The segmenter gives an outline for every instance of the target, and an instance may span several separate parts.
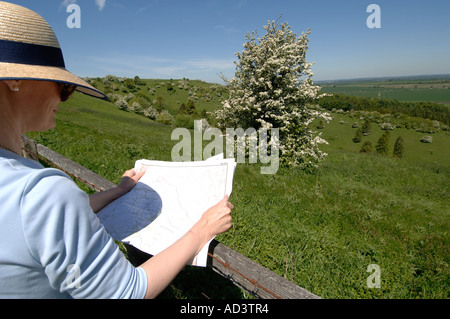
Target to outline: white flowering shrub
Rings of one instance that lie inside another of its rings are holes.
[[[207,119],[203,118],[199,121],[201,124],[201,131],[204,132],[208,129],[212,127],[211,126],[208,122]]]
[[[158,117],[158,113],[159,114],[157,110],[151,106],[149,106],[149,107],[143,110],[143,115],[148,118],[154,120]]]
[[[134,98],[136,96],[132,93],[129,93],[123,97],[126,99],[127,103],[128,102]]]
[[[104,84],[114,82],[119,82],[119,80],[117,76],[109,75],[108,75],[104,77],[103,82]]]
[[[395,128],[396,127],[392,124],[388,122],[387,123],[383,123],[379,124],[380,128],[383,130],[394,130]]]
[[[421,142],[424,143],[432,143],[433,139],[432,136],[424,136],[423,138],[422,136]]]
[[[109,101],[113,103],[115,103],[121,96],[121,95],[116,93],[112,93],[108,95]]]
[[[115,102],[114,104],[121,110],[128,111],[128,103],[126,99],[122,96],[120,96]]]
[[[280,153],[280,163],[306,168],[314,168],[318,162],[326,156],[317,146],[321,143],[327,143],[308,127],[313,120],[319,117],[327,121],[331,120],[328,114],[316,109],[313,105],[319,96],[320,87],[313,85],[311,68],[313,64],[307,62],[306,55],[308,48],[308,40],[309,30],[298,37],[287,24],[278,25],[273,21],[264,26],[266,34],[259,39],[256,31],[246,36],[247,41],[244,45],[244,51],[236,53],[237,59],[235,77],[228,82],[229,92],[229,98],[223,102],[223,107],[215,113],[218,126],[223,129],[231,127],[236,128],[245,128],[265,129],[278,128],[280,133],[279,149]]]
[[[173,124],[174,120],[174,117],[166,110],[162,110],[158,115],[156,119],[157,122],[164,124],[169,125]]]
[[[129,111],[132,112],[136,113],[137,114],[142,114],[143,112],[143,110],[141,104],[138,102],[133,102],[129,107]]]

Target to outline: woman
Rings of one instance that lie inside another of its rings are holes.
[[[169,248],[149,260],[139,267],[134,267],[128,262],[110,237],[104,230],[94,213],[115,199],[130,191],[143,174],[137,175],[131,170],[125,173],[121,183],[115,188],[98,194],[90,198],[76,186],[68,176],[56,169],[45,169],[38,163],[21,157],[21,136],[28,131],[42,131],[56,127],[55,117],[60,103],[68,100],[75,90],[99,98],[106,98],[103,94],[65,69],[63,56],[55,35],[45,20],[34,12],[18,5],[0,1],[0,244],[0,298],[155,298],[197,254],[206,243],[216,235],[227,231],[231,226],[231,204],[226,197],[215,206],[208,210],[189,232]]]

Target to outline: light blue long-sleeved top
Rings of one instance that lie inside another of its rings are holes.
[[[0,149],[0,298],[87,298],[91,299],[130,298],[143,298],[147,288],[147,281],[145,269],[137,268],[130,264],[104,229],[89,205],[89,197],[65,174],[58,170],[45,168],[37,162],[20,157],[8,151]]]

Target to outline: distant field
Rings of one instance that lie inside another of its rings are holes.
[[[407,81],[402,83],[402,82],[397,81],[392,83],[387,82],[339,84],[325,84],[321,85],[323,93],[341,93],[347,95],[363,97],[371,97],[389,99],[395,99],[399,101],[410,102],[417,102],[421,101],[438,102],[450,104],[450,81],[442,81],[442,83],[430,82],[432,83],[424,83],[418,82],[412,83]]]

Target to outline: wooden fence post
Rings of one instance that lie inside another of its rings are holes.
[[[209,266],[215,271],[232,281],[234,284],[250,293],[254,296],[261,299],[320,299],[319,297],[289,281],[285,278],[262,266],[250,259],[232,250],[226,246],[214,240],[210,245],[209,252],[210,262]]]
[[[31,139],[24,135],[22,137],[22,155],[26,158],[31,159],[37,161],[39,160],[38,155],[37,147],[35,141]]]

